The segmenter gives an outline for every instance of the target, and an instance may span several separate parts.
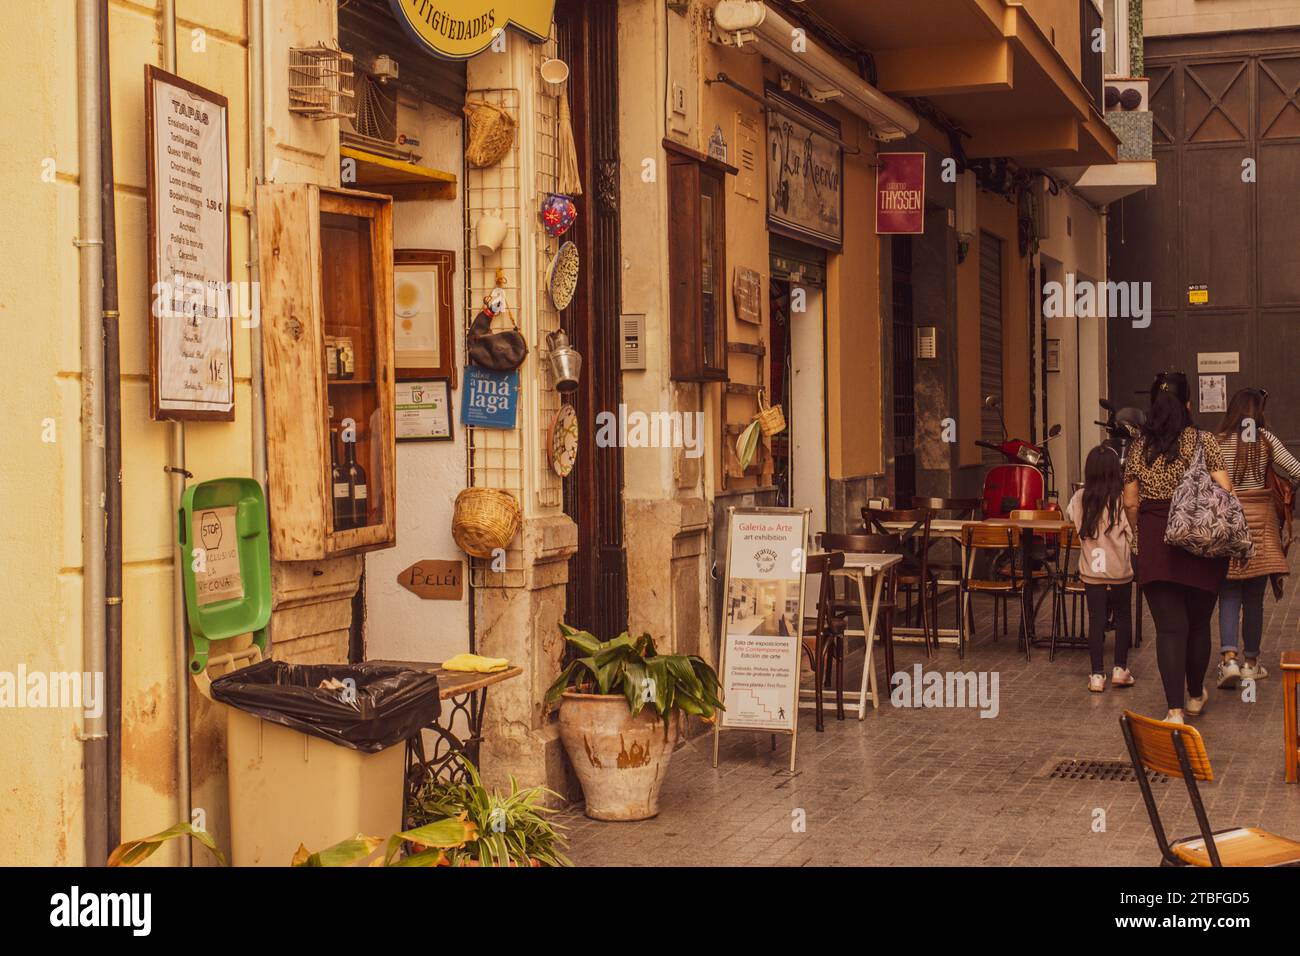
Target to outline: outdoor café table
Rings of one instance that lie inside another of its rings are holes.
[[[439,699],[451,705],[432,723],[423,729],[435,735],[432,751],[426,758],[423,735],[417,734],[407,741],[406,762],[406,778],[409,796],[410,788],[430,778],[450,783],[459,783],[469,778],[464,763],[469,760],[477,768],[479,764],[483,717],[487,691],[490,686],[516,677],[523,673],[523,668],[516,666],[489,673],[444,670],[440,663],[384,660],[380,662],[432,673],[438,677]],[[464,731],[457,727],[457,718],[462,718]]]
[[[930,523],[930,539],[949,539],[961,545],[961,527],[969,521],[962,520],[933,518]],[[921,628],[912,627],[894,627],[893,632],[899,642],[919,643],[924,641]],[[960,645],[960,630],[954,627],[950,628],[936,627],[939,642],[955,645]],[[904,533],[912,529],[915,523],[906,521],[879,521],[880,526],[892,532]],[[959,559],[964,567],[965,559],[964,548]],[[956,585],[957,581],[941,581],[938,583]],[[887,658],[893,652],[887,651]]]
[[[903,561],[900,554],[882,554],[846,552],[844,566],[831,572],[833,576],[841,576],[853,579],[856,584],[864,627],[864,631],[846,630],[845,636],[864,636],[866,646],[861,687],[859,692],[845,691],[845,705],[855,710],[859,720],[865,719],[865,705],[869,696],[873,709],[879,707],[879,696],[873,660],[873,651],[879,607],[886,577],[883,572]],[[800,707],[807,709],[815,708],[815,689],[800,689]],[[892,648],[887,641],[885,649],[887,678],[892,671]],[[867,596],[867,579],[872,579],[874,583],[870,605]]]
[[[1034,533],[1059,534],[1074,525],[1067,519],[1027,519],[993,518],[978,523],[993,526],[1015,526],[1021,529],[1022,568],[1026,575],[1022,596],[1025,609],[1026,639],[1033,647],[1046,643],[1046,639],[1040,641],[1036,635],[1033,595],[1034,587],[1034,579],[1030,571],[1030,551]]]

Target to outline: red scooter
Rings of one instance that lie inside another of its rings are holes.
[[[1061,433],[1060,424],[1050,426],[1046,440],[1040,446],[1020,439],[1008,438],[1005,421],[998,397],[990,395],[983,400],[985,407],[998,410],[1004,438],[1001,444],[978,439],[975,444],[998,452],[1007,458],[1008,463],[994,466],[986,474],[983,487],[984,514],[985,518],[1006,518],[1014,510],[1059,509],[1054,481],[1054,472],[1047,444]]]

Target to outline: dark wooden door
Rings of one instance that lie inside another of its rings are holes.
[[[1300,348],[1300,150],[1300,31],[1290,30],[1148,40],[1146,47],[1158,185],[1112,206],[1109,218],[1110,279],[1150,283],[1154,300],[1149,328],[1134,328],[1131,318],[1112,318],[1108,324],[1109,395],[1116,403],[1146,405],[1135,393],[1145,394],[1156,370],[1178,369],[1189,374],[1197,422],[1203,427],[1216,427],[1220,414],[1199,412],[1197,353],[1239,352],[1240,372],[1227,374],[1228,396],[1241,387],[1262,386],[1270,392],[1267,423],[1293,449],[1300,447],[1300,377],[1293,373]],[[1189,302],[1189,286],[1206,286],[1207,303]]]
[[[584,362],[584,373],[575,400],[579,422],[585,423],[575,469],[565,481],[565,509],[578,525],[578,551],[570,565],[566,614],[569,623],[609,639],[627,627],[627,566],[623,532],[623,463],[621,447],[599,448],[593,440],[595,416],[602,411],[617,413],[621,398],[619,348],[620,283],[617,31],[616,0],[560,0],[555,11],[559,55],[570,67],[569,95],[583,188],[576,224],[567,236],[578,244],[583,268],[577,294],[562,320]]]

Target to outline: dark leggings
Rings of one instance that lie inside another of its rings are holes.
[[[1157,659],[1169,709],[1184,708],[1184,693],[1198,698],[1204,691],[1204,680],[1211,654],[1211,620],[1218,594],[1185,585],[1160,581],[1143,584],[1143,593],[1150,608],[1157,632]]]
[[[1116,634],[1115,639],[1115,666],[1126,667],[1131,642],[1132,626],[1131,610],[1132,604],[1132,582],[1111,585],[1085,583],[1088,623],[1088,640],[1093,674],[1104,674],[1104,633],[1108,612],[1113,611]]]

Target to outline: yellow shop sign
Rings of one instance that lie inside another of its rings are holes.
[[[544,41],[549,33],[556,0],[424,0],[389,0],[397,19],[418,42],[439,56],[451,59],[466,59],[487,49],[500,32],[509,24],[535,40]]]

